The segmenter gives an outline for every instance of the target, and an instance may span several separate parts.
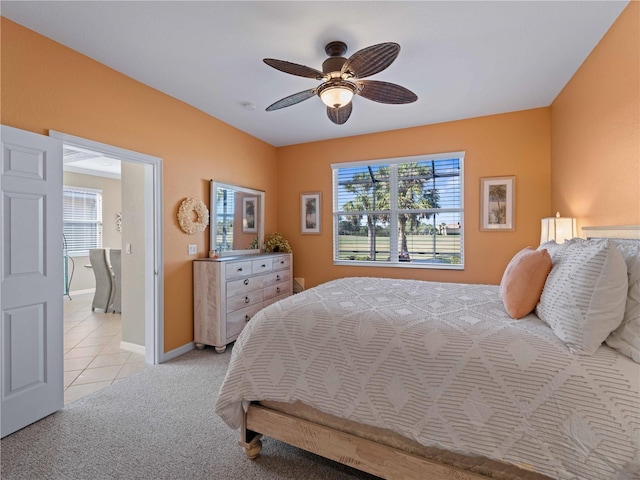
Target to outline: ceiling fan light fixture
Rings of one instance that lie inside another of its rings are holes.
[[[326,112],[329,120],[338,125],[344,124],[350,117],[353,107],[352,99],[355,94],[375,102],[389,104],[403,104],[415,102],[418,98],[416,94],[401,86],[387,82],[363,79],[383,71],[393,63],[400,51],[400,45],[393,42],[380,43],[357,51],[347,59],[343,57],[347,50],[345,42],[335,41],[326,45],[325,51],[330,57],[323,62],[322,71],[302,65],[286,61],[269,58],[262,59],[268,66],[289,74],[323,81],[319,86],[284,97],[266,108],[266,111],[273,111],[294,105],[317,95],[326,106]]]
[[[350,103],[356,91],[356,87],[352,83],[343,81],[329,81],[322,85],[318,89],[318,94],[325,105],[332,108],[340,108]]]

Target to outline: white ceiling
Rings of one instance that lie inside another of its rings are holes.
[[[78,173],[117,179],[121,179],[121,160],[114,158],[105,156],[101,153],[75,147],[65,145],[63,151],[63,170]]]
[[[0,14],[184,102],[273,145],[281,146],[428,124],[550,105],[628,3],[624,1],[391,1],[375,2],[169,1],[143,2],[89,1],[2,1]],[[282,97],[317,86],[320,81],[288,75],[265,65],[261,59],[271,57],[320,69],[326,57],[324,46],[331,41],[343,40],[349,47],[346,57],[367,46],[388,41],[400,43],[402,52],[390,68],[370,78],[400,84],[418,94],[418,102],[406,105],[384,105],[356,96],[351,117],[344,126],[330,123],[319,97],[279,110],[266,113],[265,108]],[[257,107],[251,111],[242,107],[247,102]]]

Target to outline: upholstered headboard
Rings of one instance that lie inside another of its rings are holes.
[[[593,226],[581,227],[585,238],[607,238],[630,239],[640,239],[640,225],[627,225],[623,226]]]

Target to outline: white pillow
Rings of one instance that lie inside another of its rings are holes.
[[[630,358],[635,362],[640,363],[640,240],[634,240],[626,241],[618,240],[613,241],[622,254],[627,264],[628,282],[629,284],[625,310],[624,318],[620,326],[607,337],[606,342],[609,346],[617,350]]]
[[[610,333],[620,325],[624,315],[628,286],[626,262],[617,247],[606,240],[590,240],[562,245],[552,253],[553,266],[546,281],[536,312],[539,318],[549,325],[557,337],[561,339],[573,353],[584,354],[593,354]]]
[[[570,245],[578,243],[584,243],[586,240],[577,237],[575,238],[569,239],[560,244],[556,243],[554,239],[541,244],[536,250],[546,249],[552,258],[552,262],[555,262],[559,253]]]

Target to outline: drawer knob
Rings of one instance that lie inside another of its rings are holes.
[[[245,315],[245,320],[247,323],[250,319],[250,316],[249,315]]]
[[[266,268],[266,264],[262,264],[261,267],[262,268]]]
[[[249,285],[249,279],[245,279],[244,281],[244,285],[246,286]]]
[[[249,303],[250,301],[249,297],[245,297],[245,303]]]
[[[281,279],[280,275],[277,275],[276,277],[276,281],[280,281]]]
[[[280,287],[277,287],[277,293],[280,293],[281,291]]]
[[[241,267],[237,269],[237,272],[242,272],[243,268],[242,270],[242,267]]]

